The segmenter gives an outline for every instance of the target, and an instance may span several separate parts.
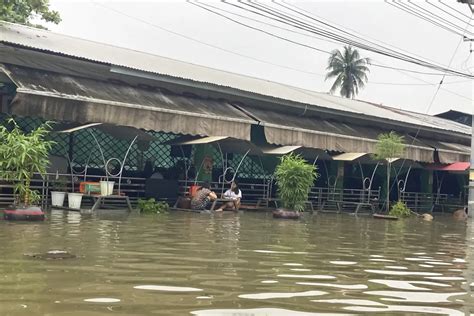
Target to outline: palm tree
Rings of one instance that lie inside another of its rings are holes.
[[[340,87],[340,95],[347,98],[354,98],[365,85],[368,79],[366,74],[370,71],[367,65],[370,65],[370,58],[360,58],[360,55],[357,49],[354,49],[350,46],[345,46],[343,53],[339,50],[335,50],[331,52],[331,55],[328,60],[328,67],[325,69],[329,71],[326,76],[326,80],[335,77],[336,78],[329,92],[332,94]]]

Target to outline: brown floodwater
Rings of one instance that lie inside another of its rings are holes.
[[[307,215],[301,220],[276,220],[266,213],[210,214],[177,213],[141,216],[120,211],[103,211],[89,216],[73,212],[52,211],[45,223],[17,223],[0,221],[0,315],[96,316],[101,315],[223,315],[244,316],[257,315],[469,315],[474,311],[474,301],[470,286],[474,278],[474,231],[470,223],[456,222],[448,216],[435,216],[433,223],[416,219],[388,221],[359,216],[327,214]],[[67,251],[78,257],[50,260],[30,254],[41,254],[53,250]]]

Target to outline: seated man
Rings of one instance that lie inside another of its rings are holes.
[[[232,200],[223,204],[220,208],[216,210],[216,212],[221,211],[225,209],[233,210],[234,211],[238,211],[240,207],[242,197],[242,193],[238,186],[237,182],[234,180],[231,185],[231,188],[224,193],[222,197],[223,198],[227,199]]]
[[[191,201],[191,208],[194,210],[204,210],[209,209],[209,207],[211,203],[211,201],[213,201],[218,198],[217,197],[216,193],[210,190],[210,184],[209,182],[205,182],[196,192]]]

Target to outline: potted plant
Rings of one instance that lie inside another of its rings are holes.
[[[275,171],[275,176],[278,188],[278,196],[282,203],[283,207],[274,212],[273,216],[277,218],[291,218],[295,219],[300,217],[300,212],[304,210],[305,204],[308,200],[308,194],[310,189],[318,175],[316,166],[309,164],[299,155],[290,154],[281,157],[280,162]]]
[[[63,206],[67,190],[67,182],[64,178],[60,178],[57,174],[56,178],[53,184],[53,189],[51,192],[51,204],[52,206],[61,207]]]
[[[44,212],[35,204],[40,201],[40,196],[37,191],[31,189],[30,184],[35,173],[42,175],[46,174],[46,169],[49,163],[48,158],[49,151],[54,143],[46,139],[50,131],[50,123],[45,123],[28,133],[23,132],[14,120],[9,119],[7,126],[0,126],[0,138],[2,141],[0,144],[0,178],[15,183],[14,187],[15,201],[14,205],[4,211],[4,215],[5,219],[15,219],[44,220]]]
[[[393,131],[389,132],[391,133],[381,134],[378,137],[378,141],[375,148],[375,152],[373,155],[374,158],[378,160],[385,160],[387,168],[386,177],[386,209],[388,213],[390,210],[390,177],[392,162],[403,156],[405,148],[404,137],[397,134]]]

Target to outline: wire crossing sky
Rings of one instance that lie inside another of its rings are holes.
[[[407,1],[394,0],[378,1],[211,1],[157,1],[51,0],[52,7],[61,13],[63,20],[59,25],[48,25],[48,29],[70,35],[138,50],[241,74],[261,78],[315,91],[328,92],[332,82],[325,80],[328,53],[347,44],[360,47],[361,57],[369,57],[373,62],[367,86],[359,95],[359,99],[420,112],[424,111],[445,72],[446,76],[430,112],[435,113],[450,109],[456,109],[467,112],[472,112],[471,58],[469,42],[463,42],[453,56],[456,47],[463,33],[468,39],[473,33],[468,7],[451,1],[411,1],[409,9],[401,10],[400,5],[407,5]],[[452,56],[454,61],[447,66]]]

